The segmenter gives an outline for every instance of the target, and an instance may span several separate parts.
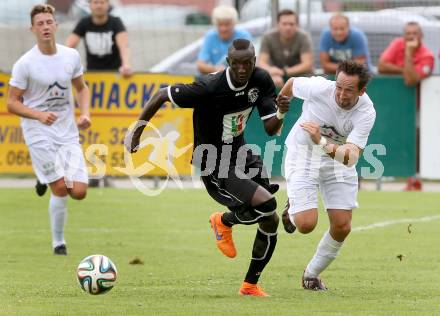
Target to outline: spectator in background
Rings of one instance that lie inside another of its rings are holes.
[[[215,29],[209,31],[205,36],[203,44],[197,59],[197,66],[200,73],[205,74],[220,71],[226,68],[226,58],[229,45],[236,39],[242,38],[243,39],[251,40],[252,38],[251,34],[245,30],[242,30],[235,27],[238,20],[238,13],[234,7],[221,5],[215,8],[212,14],[212,19]]]
[[[67,39],[66,46],[74,48],[78,45],[82,37],[84,38],[87,58],[87,70],[110,70],[119,71],[124,77],[128,77],[133,73],[130,60],[130,52],[128,42],[128,34],[123,23],[119,17],[115,17],[109,14],[110,8],[109,0],[90,0],[90,4],[91,16],[81,19]]]
[[[325,29],[321,34],[320,41],[320,62],[323,69],[326,74],[335,74],[339,62],[347,60],[353,60],[367,65],[371,73],[372,67],[369,53],[367,37],[365,35],[360,29],[350,26],[348,17],[339,13],[332,16],[330,20],[330,28]]]
[[[422,43],[423,33],[420,25],[416,22],[408,22],[405,26],[403,36],[393,40],[381,55],[379,62],[378,69],[379,73],[384,74],[398,74],[403,76],[406,85],[411,86],[418,84],[423,79],[431,75],[434,64],[434,54]]]
[[[283,10],[278,13],[277,20],[278,24],[277,29],[270,31],[263,36],[260,52],[258,59],[258,66],[268,71],[277,87],[282,88],[288,77],[297,76],[304,76],[313,74],[313,60],[312,45],[310,37],[306,32],[298,28],[298,16],[293,10]]]
[[[416,22],[410,21],[405,26],[403,36],[393,40],[381,55],[378,67],[379,74],[397,74],[403,76],[405,84],[409,86],[417,85],[421,80],[431,75],[434,65],[434,55],[432,51],[422,43],[423,33],[420,25]],[[422,188],[422,183],[417,173],[416,177],[408,177],[405,190],[410,191],[414,190],[419,192]],[[420,122],[417,113],[416,125],[417,123],[416,140],[416,152],[419,153],[419,146],[420,142],[419,135],[419,126]],[[418,173],[419,167],[419,157],[418,154],[416,164]]]

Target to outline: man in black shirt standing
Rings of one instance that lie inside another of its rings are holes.
[[[109,14],[110,7],[109,0],[90,0],[91,16],[81,19],[66,41],[66,46],[74,48],[78,45],[82,37],[84,38],[87,58],[87,70],[114,70],[119,71],[125,77],[130,76],[133,72],[131,67],[129,46],[128,43],[128,34],[123,23],[119,17],[115,17]]]
[[[152,118],[164,102],[169,101],[180,107],[193,108],[194,148],[192,164],[200,168],[203,182],[208,192],[216,201],[229,208],[230,212],[212,214],[210,218],[211,226],[215,234],[217,245],[224,255],[232,258],[236,256],[236,250],[232,238],[232,226],[236,224],[248,225],[258,223],[258,227],[252,251],[252,259],[247,274],[239,292],[241,295],[268,296],[257,284],[261,273],[273,254],[277,239],[277,228],[279,220],[276,210],[276,201],[272,194],[278,190],[278,185],[269,184],[266,172],[260,157],[252,153],[246,145],[243,133],[248,119],[253,109],[257,108],[267,134],[274,135],[281,129],[284,115],[288,111],[290,100],[284,96],[276,96],[274,84],[268,72],[255,66],[255,51],[251,42],[244,39],[236,39],[229,48],[227,60],[229,67],[223,71],[204,76],[191,84],[178,84],[160,90],[149,100],[139,118],[137,127],[126,136],[126,147],[132,153],[137,151],[145,123]]]

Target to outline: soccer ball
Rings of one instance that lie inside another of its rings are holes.
[[[113,287],[117,277],[117,269],[113,262],[107,257],[103,255],[92,255],[83,259],[78,266],[77,271],[77,279],[82,289],[86,292],[93,295],[103,294],[111,290]]]

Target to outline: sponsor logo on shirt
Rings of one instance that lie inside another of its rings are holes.
[[[259,91],[258,88],[253,88],[248,91],[248,100],[250,103],[254,103],[257,100]]]
[[[223,120],[223,131],[222,140],[225,141],[238,136],[242,134],[246,126],[247,121],[252,110],[251,106],[245,110],[237,112],[224,115]]]
[[[64,111],[69,104],[68,88],[63,86],[56,81],[53,84],[49,85],[46,91],[47,99],[41,104],[38,107],[40,111],[52,111],[57,112]]]

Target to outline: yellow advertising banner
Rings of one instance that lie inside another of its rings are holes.
[[[126,133],[130,125],[134,123],[142,110],[142,105],[150,99],[159,89],[175,83],[190,83],[195,79],[190,76],[174,76],[159,74],[136,74],[126,79],[117,74],[109,73],[89,73],[84,76],[90,91],[92,128],[80,132],[80,139],[89,169],[89,176],[112,175],[119,176],[129,174],[157,176],[164,176],[171,173],[177,173],[181,175],[191,175],[191,167],[190,163],[192,152],[193,133],[192,120],[192,110],[176,108],[170,103],[166,103],[157,113],[143,133],[142,141],[144,148],[137,153],[129,155],[125,152],[123,144]],[[6,103],[8,84],[10,74],[0,74],[0,173],[33,173],[31,161],[23,136],[20,125],[20,119],[16,116],[8,113]]]

